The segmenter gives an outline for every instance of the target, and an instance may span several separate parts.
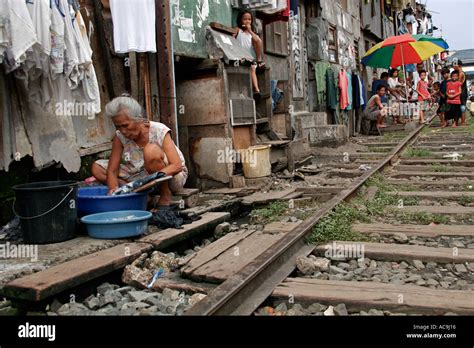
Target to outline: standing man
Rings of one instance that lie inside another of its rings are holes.
[[[437,115],[439,116],[441,124],[442,127],[446,127],[447,123],[445,119],[445,115],[447,104],[447,83],[449,82],[450,78],[450,72],[449,68],[445,67],[444,67],[441,72],[441,73],[443,80],[440,85],[440,92],[439,107],[437,111]]]
[[[461,101],[461,126],[465,126],[466,124],[466,111],[467,111],[466,107],[468,95],[467,84],[467,82],[465,74],[462,68],[462,62],[463,61],[459,60],[457,62],[454,66],[454,70],[458,72],[459,76],[459,82],[460,82],[462,86]]]

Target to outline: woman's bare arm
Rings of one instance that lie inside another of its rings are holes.
[[[111,155],[108,162],[107,171],[107,185],[109,189],[109,194],[113,192],[117,188],[119,183],[118,178],[120,166],[120,162],[122,155],[123,150],[123,146],[121,142],[116,135],[114,136]]]

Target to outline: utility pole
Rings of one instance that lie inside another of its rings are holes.
[[[159,99],[160,121],[171,129],[171,136],[177,146],[179,146],[178,138],[177,119],[176,96],[174,66],[173,41],[172,37],[171,12],[170,1],[166,0],[155,0],[156,22],[156,30],[157,62],[158,72],[157,76],[159,89]]]

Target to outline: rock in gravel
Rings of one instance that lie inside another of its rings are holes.
[[[142,302],[148,298],[150,297],[154,297],[154,293],[147,292],[143,291],[130,291],[128,294],[131,300],[135,302]]]
[[[317,303],[312,303],[307,309],[310,313],[314,314],[320,312],[321,312],[327,309],[327,306]]]
[[[300,305],[302,304],[294,304],[292,308],[287,311],[287,315],[291,316],[292,315],[303,315],[304,313],[304,308]]]
[[[370,309],[368,313],[369,315],[378,316],[384,316],[384,315],[383,311],[375,309]]]
[[[306,275],[310,275],[316,272],[316,268],[314,264],[314,260],[310,258],[302,256],[297,258],[296,265],[298,269],[302,274]]]
[[[474,272],[474,261],[473,263],[469,263],[467,264],[467,268],[472,272]]]
[[[432,286],[437,286],[439,284],[436,280],[432,279],[428,279],[426,282],[427,285]]]
[[[174,301],[178,299],[180,295],[179,291],[174,290],[167,288],[165,288],[162,293],[164,299]]]
[[[348,272],[336,266],[331,265],[329,268],[332,273],[341,274],[343,275],[347,273]]]
[[[418,260],[413,260],[413,265],[419,270],[424,269],[425,267],[422,261]]]
[[[341,303],[334,307],[334,312],[336,316],[347,316],[348,314],[347,308],[346,308],[345,304]]]
[[[408,238],[406,234],[402,233],[394,233],[392,237],[393,237],[394,240],[400,243],[406,243],[408,242]]]
[[[409,277],[405,279],[405,282],[416,282],[422,279],[423,278],[419,275],[417,274],[413,274],[409,276]]]
[[[451,247],[465,248],[463,247],[465,247],[464,243],[463,243],[459,241],[456,240],[451,242]]]
[[[436,269],[437,267],[437,263],[435,262],[429,262],[426,264],[426,268],[431,269]]]
[[[53,312],[57,312],[61,307],[63,304],[56,299],[54,299],[49,308],[49,310]]]
[[[84,305],[80,303],[77,303],[73,302],[71,303],[67,303],[62,306],[59,309],[57,313],[60,315],[64,315],[65,316],[70,315],[75,316],[88,315],[90,314],[90,310]]]
[[[216,226],[214,232],[214,237],[217,239],[222,237],[228,233],[230,232],[231,224],[228,222],[223,222]]]
[[[377,262],[375,260],[371,260],[370,263],[369,268],[373,268],[373,269],[377,268]]]
[[[335,315],[334,308],[333,306],[329,306],[324,312],[324,316],[333,316]]]
[[[100,299],[93,295],[91,295],[83,301],[83,304],[87,307],[92,310],[95,310],[99,308],[100,306]]]
[[[466,266],[463,264],[456,264],[455,267],[456,272],[461,273],[466,273],[467,271]]]
[[[206,297],[206,295],[201,293],[195,293],[189,298],[188,303],[189,306],[193,306],[200,301]]]
[[[103,295],[108,291],[111,290],[115,290],[119,288],[119,286],[114,284],[104,283],[97,287],[97,293]]]
[[[442,281],[438,284],[440,284],[442,288],[447,289],[448,289],[450,284],[448,282]]]
[[[314,273],[318,271],[327,271],[329,268],[330,260],[323,258],[300,257],[299,256],[296,263],[298,270],[302,273],[306,275],[309,275]]]
[[[152,306],[157,306],[158,304],[162,302],[162,295],[159,293],[155,293],[154,296],[148,297],[147,298],[143,300],[143,302]]]
[[[282,313],[286,313],[288,309],[286,304],[287,303],[283,302],[279,304],[278,304],[276,308],[275,309],[276,312]]]

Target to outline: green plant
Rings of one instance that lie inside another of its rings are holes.
[[[330,214],[324,217],[314,226],[312,231],[306,239],[307,243],[313,243],[326,242],[334,240],[355,241],[368,241],[368,237],[358,232],[355,232],[352,228],[352,224],[357,221],[366,222],[370,222],[370,221],[363,212],[357,209],[356,207],[349,203],[343,203],[335,208]]]
[[[408,157],[428,157],[433,156],[433,153],[431,151],[423,149],[420,149],[408,148],[405,153],[405,156]]]
[[[438,164],[434,164],[432,165],[431,166],[431,171],[436,172],[447,172],[449,171],[449,167],[446,165]]]
[[[432,214],[423,212],[407,213],[403,212],[403,209],[398,209],[394,211],[399,212],[398,219],[403,223],[416,223],[423,224],[427,225],[431,223],[441,224],[445,224],[449,223],[449,219],[447,216],[436,214]]]
[[[253,222],[265,224],[271,222],[279,220],[284,214],[288,208],[288,202],[282,201],[275,201],[270,203],[267,207],[263,208],[255,209],[250,213],[251,218]]]
[[[465,206],[471,203],[474,203],[474,197],[465,195],[462,195],[459,199],[459,204]]]

